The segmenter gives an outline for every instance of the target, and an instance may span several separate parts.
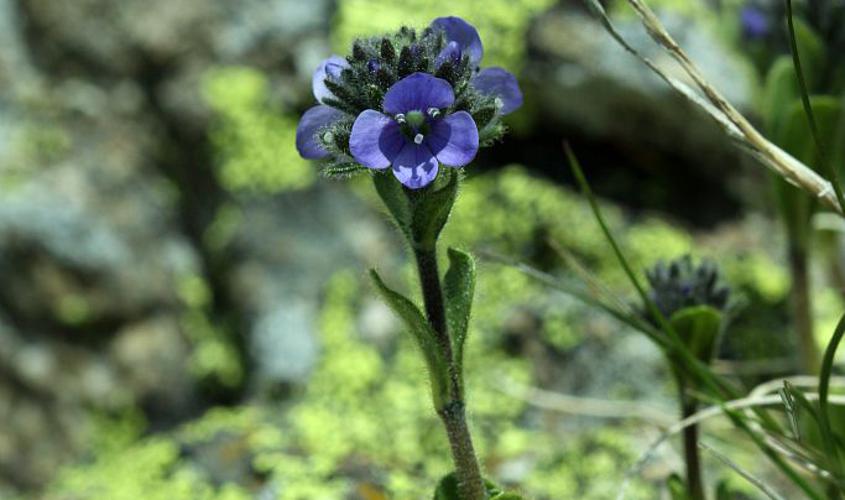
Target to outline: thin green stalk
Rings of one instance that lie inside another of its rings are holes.
[[[806,246],[798,242],[789,242],[789,266],[792,279],[793,322],[798,336],[798,346],[801,362],[801,366],[806,373],[813,374],[818,372],[819,362],[819,355],[815,340],[812,311],[812,299],[809,266],[809,260],[806,250]]]
[[[687,491],[691,500],[706,500],[699,449],[698,424],[693,424],[684,428],[683,437],[684,457],[686,468]],[[677,381],[681,406],[681,420],[685,420],[695,414],[698,408],[697,401],[687,393],[687,388],[683,377],[679,375]]]

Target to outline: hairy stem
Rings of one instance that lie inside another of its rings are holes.
[[[449,440],[457,475],[459,493],[462,500],[482,500],[487,498],[486,490],[466,420],[463,402],[453,402],[438,412],[441,419],[444,424]]]
[[[484,500],[488,497],[466,420],[465,405],[454,360],[446,322],[445,307],[436,258],[436,249],[427,250],[415,249],[415,254],[427,318],[437,337],[437,341],[450,366],[450,396],[443,408],[436,409],[445,427],[452,452],[461,500]]]

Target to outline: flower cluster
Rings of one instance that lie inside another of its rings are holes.
[[[702,305],[710,306],[718,310],[723,310],[728,306],[730,289],[720,284],[718,269],[715,264],[705,261],[696,266],[688,255],[667,263],[660,261],[646,273],[651,288],[650,297],[662,314],[668,318],[678,311],[685,308]]]
[[[482,40],[473,26],[458,17],[442,17],[420,32],[404,27],[394,34],[355,41],[350,57],[333,56],[322,62],[315,72],[312,83],[314,95],[320,104],[311,108],[303,115],[297,130],[297,149],[303,158],[327,160],[327,174],[350,173],[365,168],[380,171],[391,169],[394,176],[407,188],[418,189],[427,186],[436,178],[440,165],[463,168],[473,160],[480,146],[489,145],[505,133],[500,118],[521,106],[522,95],[515,77],[502,68],[480,68],[483,52]]]

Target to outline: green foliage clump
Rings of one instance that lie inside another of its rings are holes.
[[[236,388],[242,382],[244,375],[240,356],[229,332],[214,322],[208,312],[210,305],[211,293],[207,284],[201,276],[189,275],[181,278],[179,284],[179,296],[187,307],[181,318],[181,325],[191,343],[193,349],[189,361],[189,368],[193,376],[200,380],[213,382],[227,388]]]
[[[167,437],[144,438],[130,445],[97,452],[92,463],[67,469],[50,489],[57,494],[49,500],[106,498],[89,493],[106,491],[110,498],[130,498],[107,488],[135,488],[139,491],[166,492],[173,500],[201,498],[253,498],[259,490],[275,500],[370,498],[429,499],[439,479],[452,469],[446,440],[432,407],[425,366],[410,335],[394,326],[394,335],[376,342],[366,338],[360,312],[376,293],[365,281],[364,273],[342,271],[326,284],[319,322],[322,357],[306,387],[282,408],[247,406],[216,410]],[[624,474],[644,445],[632,426],[565,426],[572,419],[537,410],[500,390],[510,383],[536,385],[544,369],[513,349],[505,323],[522,309],[541,319],[538,332],[549,346],[562,352],[584,343],[596,314],[590,308],[553,292],[511,267],[481,263],[466,356],[468,407],[479,454],[491,478],[536,500],[571,498],[594,500],[613,498]],[[577,193],[531,176],[518,166],[466,182],[442,242],[472,249],[488,248],[545,264],[552,270],[561,264],[547,244],[550,239],[571,250],[616,288],[623,282],[585,202]],[[608,218],[628,251],[642,269],[659,257],[673,257],[694,247],[689,233],[656,219],[626,220],[620,210],[608,207]],[[243,469],[226,487],[215,487],[217,476],[208,471],[208,455],[229,457],[224,470]],[[181,288],[183,300],[201,310],[209,297],[202,281],[187,280]],[[655,499],[659,483],[638,481],[630,488],[628,499]],[[767,293],[781,292],[780,285],[764,284],[771,276],[751,273],[743,279]],[[410,290],[415,279],[410,265],[398,271]],[[612,343],[627,333],[615,324]],[[121,485],[109,484],[122,474],[132,477]],[[137,465],[130,471],[119,468],[131,460]],[[187,483],[202,497],[183,492]]]
[[[233,191],[275,192],[305,188],[312,184],[317,175],[310,162],[301,158],[295,148],[295,135],[298,117],[274,111],[270,101],[267,77],[259,71],[244,67],[221,67],[208,71],[203,82],[203,95],[215,115],[217,121],[210,133],[210,139],[219,163],[219,178],[224,187]]]
[[[354,40],[364,35],[373,35],[393,30],[398,25],[425,27],[435,18],[443,16],[459,16],[476,26],[484,43],[485,53],[484,64],[502,66],[519,71],[526,48],[525,33],[531,18],[555,4],[550,0],[474,0],[459,2],[444,0],[406,0],[399,2],[387,0],[343,0],[338,3],[335,29],[333,30],[334,44],[339,53],[344,53]]]
[[[468,182],[457,202],[453,217],[444,234],[445,245],[467,245],[471,248],[491,246],[508,255],[526,258],[543,267],[551,267],[560,261],[549,246],[551,242],[574,253],[601,278],[613,284],[626,283],[624,275],[593,218],[588,205],[580,194],[528,174],[523,166],[509,166],[496,175],[475,178]],[[658,259],[668,259],[692,250],[692,239],[689,234],[657,218],[645,218],[633,224],[625,219],[621,210],[609,204],[602,209],[635,268],[644,269]]]
[[[234,484],[215,486],[202,469],[190,462],[182,460],[179,443],[175,440],[167,437],[152,437],[137,441],[142,421],[130,413],[121,418],[104,419],[92,442],[95,459],[88,464],[71,466],[63,469],[44,494],[44,500],[135,500],[141,498],[152,500],[246,500],[253,498],[246,490]]]
[[[341,272],[327,286],[320,322],[323,357],[306,389],[287,411],[250,406],[212,411],[168,437],[145,438],[127,447],[112,446],[109,451],[98,451],[93,463],[67,468],[52,487],[50,500],[113,498],[119,500],[154,491],[149,498],[229,500],[254,497],[255,490],[272,491],[271,499],[286,500],[365,498],[429,499],[439,478],[450,471],[448,445],[426,392],[426,371],[410,337],[398,332],[391,345],[381,349],[360,337],[358,314],[367,286],[357,273]],[[624,439],[624,430],[607,429],[598,434],[587,432],[564,439],[544,427],[530,428],[519,423],[529,410],[522,402],[504,396],[496,387],[503,377],[530,384],[532,375],[527,360],[509,356],[475,331],[468,347],[468,385],[472,385],[469,406],[482,458],[492,471],[507,463],[531,463],[530,469],[517,486],[535,500],[566,498],[603,499],[616,485],[621,470],[633,461],[633,452]],[[483,284],[484,304],[478,315],[489,315],[491,310],[524,296],[532,285],[506,268],[498,278]],[[247,473],[235,484],[218,487],[207,467],[208,456],[226,455],[227,464],[248,462]],[[655,491],[641,484],[630,498],[651,499]],[[116,485],[113,477],[132,476]]]

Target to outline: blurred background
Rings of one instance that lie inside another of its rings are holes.
[[[767,171],[743,157],[713,124],[622,50],[575,0],[123,0],[0,0],[0,499],[88,500],[161,499],[428,499],[437,479],[451,469],[446,442],[429,402],[425,371],[411,341],[367,283],[365,269],[373,267],[408,292],[416,284],[402,244],[384,216],[366,175],[347,182],[320,180],[316,166],[299,158],[293,145],[297,119],[311,105],[310,74],[331,53],[345,54],[354,37],[390,31],[403,24],[422,27],[438,16],[459,15],[478,27],[486,47],[484,66],[501,65],[518,75],[526,97],[525,107],[507,118],[512,133],[472,164],[443,243],[504,254],[562,276],[562,264],[549,242],[568,248],[622,296],[635,300],[582,199],[573,189],[560,145],[567,139],[579,156],[623,246],[639,269],[688,252],[717,260],[746,305],[722,342],[717,369],[751,384],[796,371],[784,237]],[[536,499],[613,499],[627,470],[675,416],[672,379],[659,352],[648,340],[570,297],[554,292],[506,265],[482,263],[468,355],[469,411],[488,475]],[[752,118],[759,118],[763,73],[774,55],[787,52],[778,2],[651,0],[664,22],[717,88]],[[817,261],[813,307],[820,346],[827,341],[843,299],[829,284],[829,260]],[[666,475],[681,467],[677,447],[664,446],[634,478],[629,498],[654,499]],[[622,0],[607,4],[623,35],[672,73],[681,74],[651,42]],[[753,450],[718,420],[706,428],[715,446],[760,475],[768,472]],[[530,387],[609,402],[611,412],[576,403],[539,405]],[[743,484],[729,469],[708,457],[708,476]],[[835,252],[833,232],[823,230],[819,247]]]

